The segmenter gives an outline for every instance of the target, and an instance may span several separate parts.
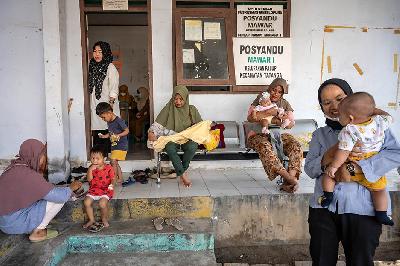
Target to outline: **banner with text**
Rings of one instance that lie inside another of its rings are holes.
[[[276,78],[283,78],[290,83],[291,77],[291,42],[290,38],[233,38],[233,47],[236,85],[266,85],[271,83]]]
[[[237,5],[237,37],[283,37],[283,5]]]

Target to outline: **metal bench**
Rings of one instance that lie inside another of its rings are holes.
[[[225,128],[223,134],[224,134],[225,148],[218,148],[210,151],[199,149],[196,151],[196,155],[219,154],[234,154],[246,151],[240,147],[239,126],[236,121],[214,121],[218,124],[223,124]],[[156,183],[160,185],[161,179],[161,165],[162,157],[167,156],[166,151],[161,151],[163,152],[156,153],[157,165],[157,179]],[[178,154],[183,154],[183,151],[178,151]]]
[[[236,154],[249,155],[256,155],[255,151],[252,151],[247,145],[247,133],[252,130],[256,132],[261,132],[261,127],[258,123],[243,122],[244,136],[245,142],[244,149],[240,142],[240,135],[239,126],[236,121],[217,121],[214,123],[224,124],[225,128],[224,133],[224,139],[226,146],[225,148],[219,148],[209,151],[199,149],[196,151],[196,155],[232,155]],[[291,134],[301,143],[304,153],[307,153],[309,149],[308,145],[313,132],[317,127],[317,122],[313,119],[297,119],[295,126],[291,129],[281,131],[283,132],[287,132]],[[161,180],[161,165],[162,157],[167,157],[167,153],[163,151],[156,154],[157,164],[157,184],[160,184]],[[183,151],[178,151],[178,154],[183,154]]]
[[[296,119],[295,122],[295,126],[291,129],[281,129],[281,133],[285,133],[285,132],[289,133],[295,137],[299,141],[302,146],[303,152],[306,154],[309,150],[309,143],[311,140],[312,134],[318,127],[318,123],[313,119]],[[261,126],[257,123],[253,123],[247,121],[243,122],[245,137],[251,129],[257,133],[261,132]],[[247,136],[245,139],[245,147],[250,150],[247,144]],[[273,129],[280,128],[271,124],[270,128]]]

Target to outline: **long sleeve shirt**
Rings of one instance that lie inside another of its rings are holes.
[[[321,161],[324,154],[330,147],[337,143],[339,131],[326,126],[316,130],[313,134],[312,139],[309,145],[310,149],[307,155],[304,169],[308,176],[316,180],[315,182],[314,193],[310,199],[310,207],[315,208],[322,208],[318,203],[318,198],[323,195],[322,184],[322,178]],[[375,214],[370,191],[363,186],[355,182],[340,182],[335,185],[333,201],[328,207],[329,211],[341,214],[346,213],[351,213],[361,215],[374,216]],[[380,152],[371,158],[359,161],[358,163],[362,169],[364,174],[368,181],[375,182],[382,176],[389,171],[400,166],[400,144],[394,136],[391,130],[386,130],[384,143]],[[387,191],[388,203],[388,214],[391,214],[391,200]]]
[[[32,205],[26,208],[21,209],[17,211],[7,215],[0,216],[0,230],[7,234],[28,234],[32,232],[42,221],[44,217],[46,211],[46,207],[47,201],[57,203],[63,203],[67,202],[70,197],[72,192],[69,187],[55,187],[42,199],[33,203]]]
[[[107,123],[104,121],[97,115],[95,110],[97,105],[101,102],[109,102],[110,98],[114,98],[115,101],[112,107],[113,111],[116,116],[120,116],[120,110],[118,97],[119,91],[119,75],[118,71],[114,65],[111,62],[108,67],[106,76],[103,82],[102,87],[101,95],[100,99],[96,99],[95,94],[95,88],[93,88],[93,92],[90,96],[91,118],[91,130],[103,130],[107,129]]]

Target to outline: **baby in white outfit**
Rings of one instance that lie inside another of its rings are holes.
[[[267,92],[263,92],[262,95],[259,100],[259,104],[255,107],[254,107],[252,115],[255,120],[257,116],[257,112],[263,111],[271,109],[276,109],[278,110],[278,114],[277,116],[279,119],[282,118],[285,112],[283,108],[279,108],[276,104],[271,102],[269,93]],[[262,126],[262,133],[267,134],[269,134],[268,126],[271,124],[272,120],[275,116],[267,116],[269,117],[264,117],[260,122]],[[290,124],[290,120],[288,119],[284,119],[286,120],[282,121],[281,128],[285,128]]]

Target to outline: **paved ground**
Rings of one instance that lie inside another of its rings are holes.
[[[224,196],[256,195],[273,194],[285,194],[285,192],[280,191],[275,181],[269,181],[266,176],[264,170],[259,168],[247,169],[204,169],[201,168],[189,170],[190,179],[193,183],[191,188],[184,188],[178,179],[162,179],[162,184],[158,187],[154,179],[150,179],[148,184],[135,183],[127,187],[116,186],[114,199],[149,198],[178,197],[201,196],[209,196],[213,197]],[[310,178],[303,172],[300,177],[300,183],[299,190],[295,193],[312,193],[314,186],[314,180]],[[400,182],[399,175],[395,169],[387,174],[388,180],[388,189],[395,191],[400,190]],[[125,179],[130,173],[124,173]]]
[[[102,253],[78,254],[70,254],[58,265],[63,266],[70,266],[85,265],[89,266],[102,265],[126,265],[149,266],[163,265],[164,266],[188,266],[190,265],[203,266],[222,265],[216,263],[215,255],[213,251],[199,251],[195,252],[185,251],[176,251],[172,252],[153,252],[131,253],[116,253],[112,254]]]

